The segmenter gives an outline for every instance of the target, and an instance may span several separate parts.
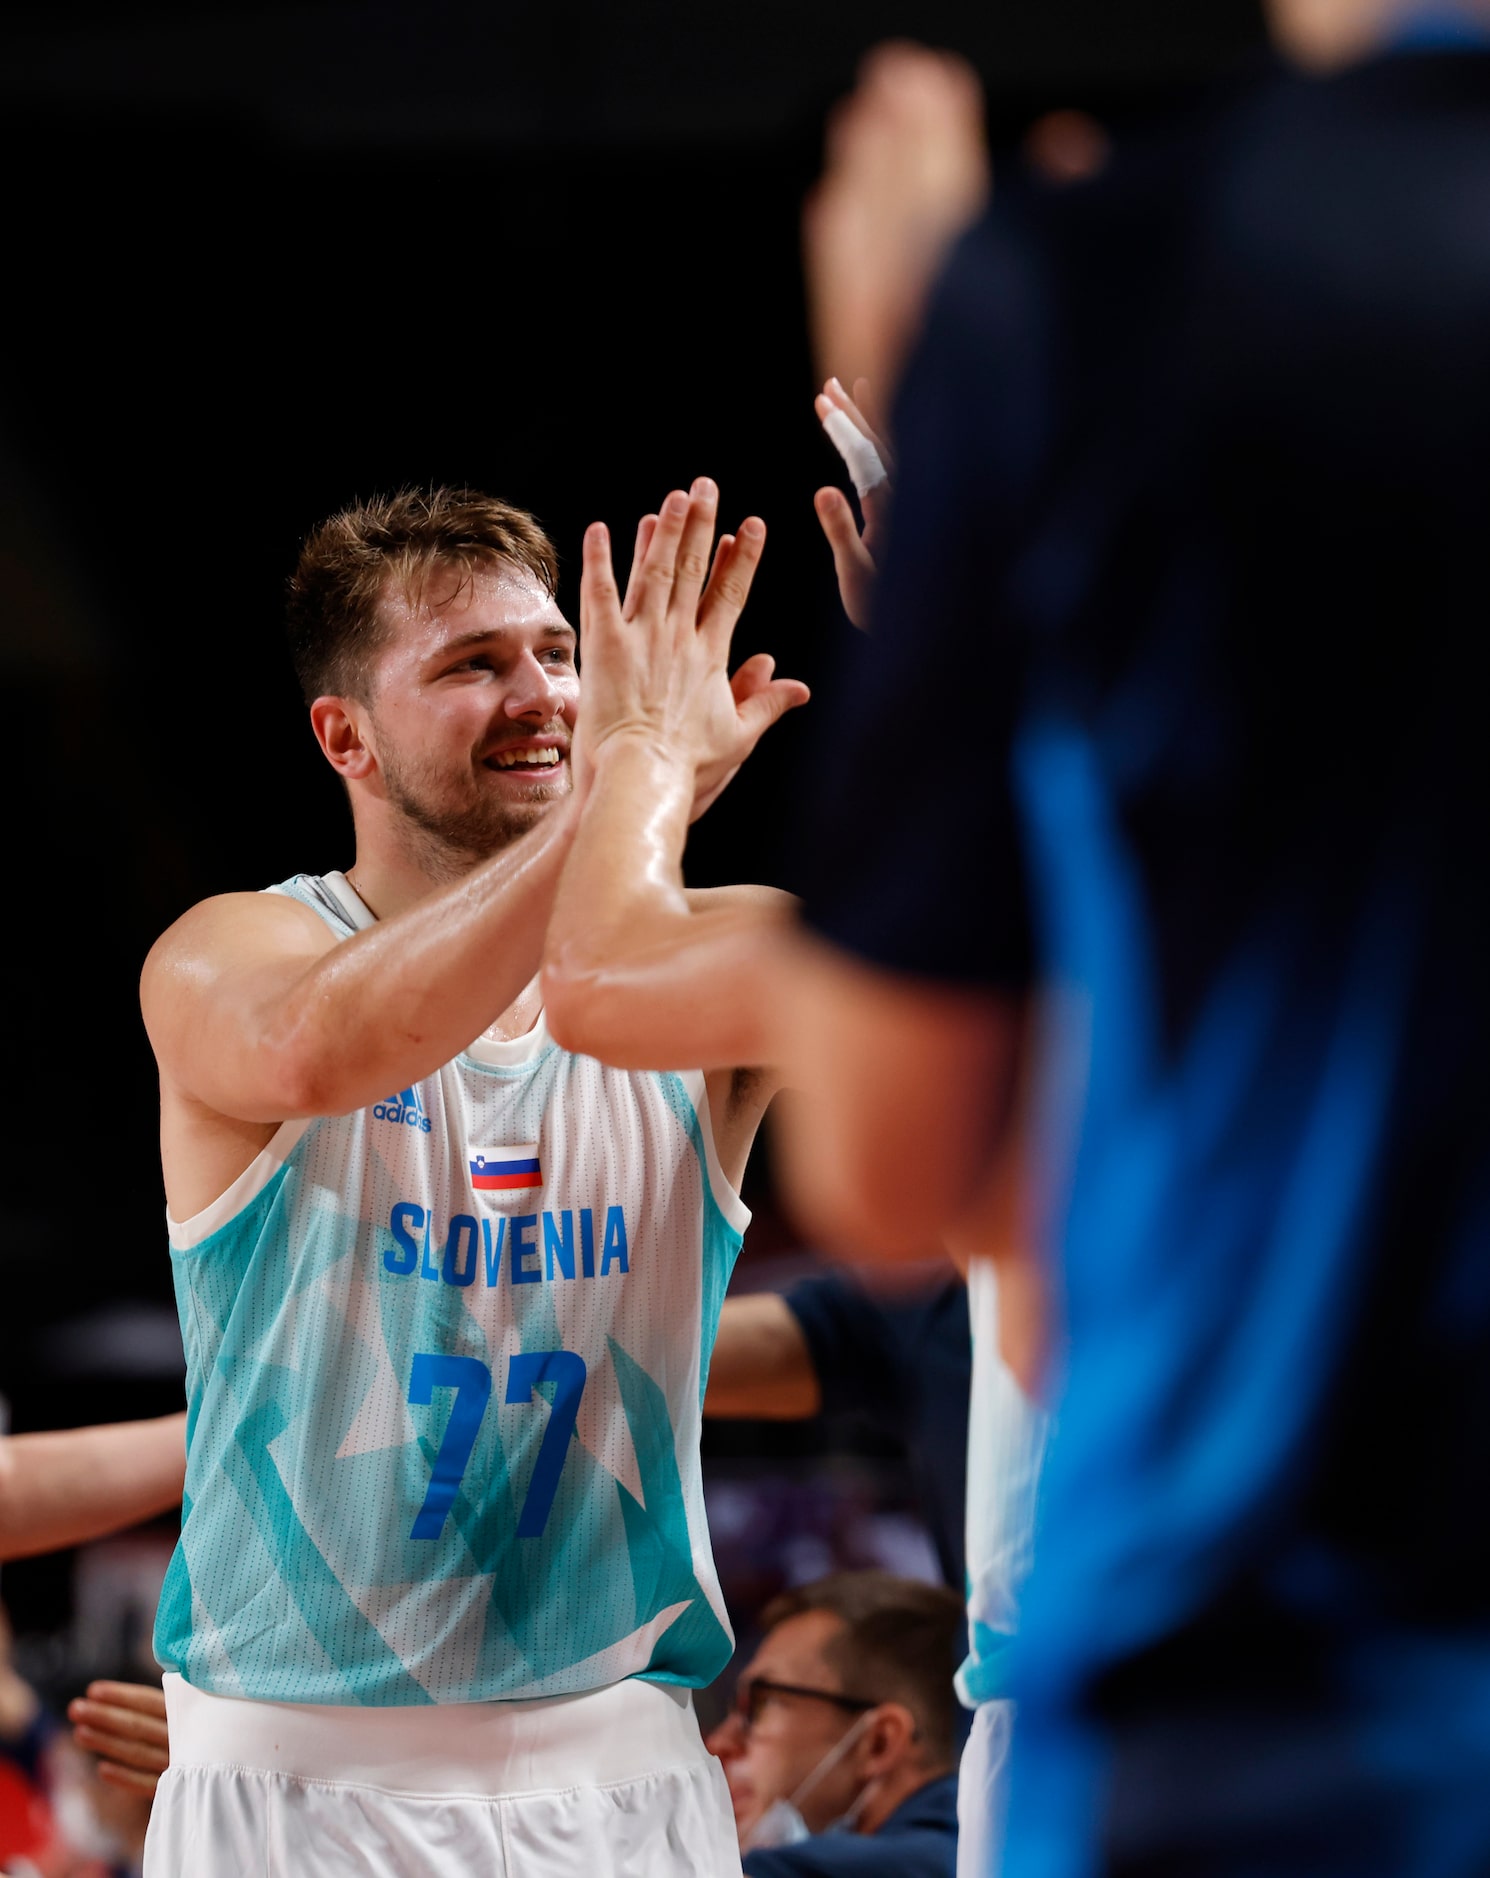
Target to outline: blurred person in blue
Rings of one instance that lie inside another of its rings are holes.
[[[761,1614],[762,1639],[736,1682],[734,1709],[707,1739],[725,1768],[748,1878],[951,1878],[956,1866],[958,1733],[951,1677],[962,1629],[962,1599],[948,1588],[877,1570],[838,1572],[778,1595]]]
[[[897,388],[895,496],[867,640],[820,740],[820,807],[791,1018],[816,1099],[780,1146],[800,1225],[817,1239],[892,1259],[948,1223],[1005,1207],[1010,1116],[1026,1118],[1025,1195],[1060,1312],[1041,1370],[1060,1407],[1041,1482],[1038,1546],[1010,1662],[1018,1704],[1006,1835],[985,1856],[1007,1878],[1264,1873],[1467,1877],[1490,1869],[1490,1149],[1490,906],[1478,853],[1488,812],[1480,699],[1463,666],[1490,592],[1481,541],[1490,493],[1490,8],[1359,0],[1273,0],[1273,28],[1290,64],[1182,125],[1119,149],[1098,178],[1057,192],[1006,182],[939,272],[924,320],[906,296],[904,204],[928,131],[907,93],[944,84],[928,54],[882,50],[836,131],[807,226],[821,355]],[[896,762],[910,736],[936,739],[919,781]]]

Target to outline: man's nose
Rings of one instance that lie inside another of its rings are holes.
[[[540,722],[547,722],[559,713],[564,696],[555,671],[531,654],[525,654],[518,662],[508,687],[505,703],[506,714],[512,717],[531,717]]]
[[[745,1732],[741,1718],[737,1713],[731,1712],[705,1737],[705,1749],[725,1763],[743,1752]]]

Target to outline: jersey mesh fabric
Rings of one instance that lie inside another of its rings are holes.
[[[347,1116],[286,1125],[228,1196],[172,1232],[172,1264],[188,1364],[188,1460],[182,1531],[163,1589],[154,1642],[160,1662],[209,1692],[286,1701],[391,1705],[545,1697],[600,1688],[632,1674],[699,1687],[724,1668],[733,1641],[709,1550],[698,1463],[702,1392],[721,1299],[748,1215],[713,1163],[701,1077],[619,1072],[559,1049],[539,1026],[526,1041],[466,1053],[412,1089]],[[346,937],[354,927],[314,877],[282,885]],[[473,1186],[476,1158],[521,1169],[503,1188]]]

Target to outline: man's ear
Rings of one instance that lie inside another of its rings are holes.
[[[377,768],[377,758],[366,737],[367,713],[355,700],[327,695],[316,698],[310,708],[311,724],[323,753],[344,782],[364,779]]]
[[[861,1741],[860,1771],[865,1778],[882,1777],[895,1771],[903,1764],[917,1737],[917,1725],[911,1711],[902,1703],[887,1702],[872,1710]]]

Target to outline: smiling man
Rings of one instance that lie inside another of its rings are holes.
[[[290,642],[316,738],[347,789],[357,837],[353,867],[198,904],[155,944],[143,972],[142,1009],[161,1072],[163,1170],[188,1371],[189,1443],[182,1535],[163,1590],[155,1647],[167,1674],[172,1762],[158,1793],[146,1870],[274,1872],[286,1844],[303,1878],[357,1871],[708,1874],[739,1872],[724,1780],[702,1744],[688,1694],[727,1663],[732,1639],[710,1555],[697,1470],[702,1369],[747,1215],[734,1189],[772,1084],[765,1072],[628,1073],[561,1050],[545,1028],[535,976],[551,900],[579,813],[575,634],[555,603],[555,552],[532,517],[475,491],[405,492],[334,516],[309,535],[291,585]],[[672,611],[727,644],[764,540],[758,521],[723,542],[705,587],[716,492],[704,481],[648,519],[632,604],[649,620]],[[776,715],[806,694],[751,661],[720,696],[734,729],[694,805],[710,800]]]

